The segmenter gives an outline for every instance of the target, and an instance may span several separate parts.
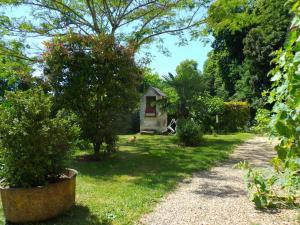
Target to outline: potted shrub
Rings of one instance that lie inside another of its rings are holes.
[[[1,170],[2,181],[0,190],[4,212],[7,221],[15,223],[35,222],[49,219],[58,215],[71,207],[75,202],[75,182],[77,171],[70,169],[66,169],[66,163],[73,144],[76,140],[80,129],[73,123],[71,118],[66,116],[64,112],[52,113],[51,109],[53,105],[51,98],[38,88],[22,92],[22,91],[14,93],[8,92],[5,97],[5,101],[0,107],[0,146],[2,153],[2,172]]]

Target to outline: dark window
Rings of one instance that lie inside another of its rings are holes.
[[[154,96],[147,96],[146,99],[146,114],[148,114],[152,116],[155,116],[156,114],[156,97]]]

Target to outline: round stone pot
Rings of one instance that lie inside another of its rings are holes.
[[[61,214],[72,207],[75,203],[75,195],[76,179],[77,171],[72,169],[66,169],[64,173],[65,178],[58,182],[50,184],[45,186],[30,188],[0,188],[2,203],[5,217],[7,221],[14,223],[20,223],[35,222],[47,220],[55,217]]]

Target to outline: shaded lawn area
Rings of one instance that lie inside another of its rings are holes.
[[[105,161],[97,162],[79,162],[75,160],[69,166],[79,171],[79,175],[77,179],[77,205],[63,216],[45,223],[39,223],[39,225],[87,225],[122,224],[133,224],[138,221],[142,215],[150,211],[159,200],[168,192],[174,189],[179,181],[193,174],[193,172],[208,169],[220,161],[224,160],[236,145],[251,137],[251,134],[241,133],[229,135],[205,136],[205,143],[199,147],[186,147],[178,146],[175,142],[175,137],[171,136],[143,136],[137,135],[137,142],[132,144],[126,144],[128,136],[121,136],[119,144],[120,146],[120,151],[109,159]],[[81,151],[76,154],[86,154],[87,152]],[[0,206],[0,213],[3,211]]]

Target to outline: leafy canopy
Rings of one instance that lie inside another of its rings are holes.
[[[102,143],[106,143],[107,147],[105,151],[109,152],[114,149],[118,132],[122,123],[128,115],[127,114],[135,109],[139,99],[138,90],[142,76],[141,71],[134,61],[132,49],[116,44],[112,37],[102,36],[99,37],[70,34],[69,38],[59,39],[55,39],[51,42],[46,44],[48,49],[44,55],[46,63],[45,75],[48,77],[53,89],[56,105],[59,108],[63,107],[74,112],[78,117],[83,137],[87,139],[93,143],[96,155],[98,155]]]
[[[267,102],[261,95],[263,91],[268,90],[271,86],[271,81],[267,74],[273,67],[270,63],[272,59],[271,53],[282,46],[286,37],[289,24],[291,20],[291,15],[289,11],[290,4],[283,0],[216,0],[211,6],[208,12],[207,28],[214,37],[213,50],[208,59],[204,69],[204,74],[210,81],[210,92],[214,95],[222,97],[226,100],[231,100],[248,101],[254,109],[265,106]]]
[[[170,73],[169,72],[169,76],[164,76],[164,82],[170,87],[174,89],[178,97],[177,101],[170,104],[169,107],[171,111],[175,111],[178,117],[182,117],[187,118],[190,116],[190,109],[194,102],[200,94],[205,92],[206,84],[205,86],[204,78],[201,73],[198,69],[198,65],[196,61],[192,60],[185,60],[179,64],[176,69],[176,76]]]
[[[25,34],[31,36],[41,35],[42,36],[66,35],[68,31],[79,32],[85,35],[94,35],[105,34],[113,36],[121,42],[125,42],[137,49],[142,45],[153,41],[159,36],[163,34],[172,34],[181,37],[181,41],[185,41],[182,35],[183,31],[187,30],[192,31],[194,36],[205,21],[202,14],[203,10],[211,0],[125,0],[71,0],[73,1],[64,0],[1,0],[0,5],[3,8],[10,6],[24,6],[31,10],[30,16],[26,17],[13,17],[9,15],[3,14],[0,21],[3,28],[3,32],[13,35]]]

